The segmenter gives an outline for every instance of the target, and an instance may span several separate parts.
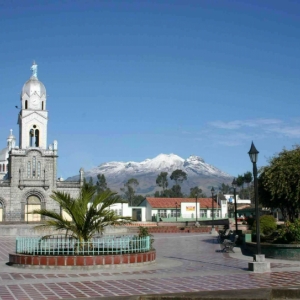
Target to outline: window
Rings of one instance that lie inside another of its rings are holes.
[[[39,130],[38,130],[36,125],[33,125],[33,127],[34,128],[30,129],[29,134],[29,142],[30,140],[29,146],[32,147],[39,147]]]
[[[30,160],[27,164],[27,177],[30,178],[31,174],[31,164]]]
[[[35,131],[35,147],[39,147],[39,131],[37,128]]]
[[[37,165],[37,177],[40,177],[41,175],[41,165],[40,160]]]
[[[158,212],[158,216],[161,217],[162,217],[166,218],[167,216],[167,210],[159,210]]]
[[[33,147],[34,143],[34,131],[32,128],[29,132],[30,146],[31,147]]]
[[[180,210],[179,209],[175,210],[177,209],[172,209],[171,212],[170,216],[172,217],[176,217],[176,211],[177,213],[177,217],[180,217]]]
[[[36,175],[36,157],[34,156],[32,160],[32,176],[35,177]]]
[[[0,172],[2,172],[2,165],[0,163]]]
[[[42,101],[42,110],[44,110],[44,101]]]
[[[3,172],[7,171],[5,169],[5,164],[3,164]]]
[[[200,210],[200,218],[207,218],[207,210]]]
[[[25,104],[25,109],[29,108],[28,107],[28,101],[26,99]]]

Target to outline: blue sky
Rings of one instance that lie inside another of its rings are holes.
[[[300,29],[300,1],[228,0],[165,0],[55,1],[12,0],[0,2],[0,66],[0,95],[1,101],[0,138],[4,148],[10,127],[18,137],[17,112],[15,106],[20,104],[20,92],[23,85],[30,76],[30,67],[34,59],[39,66],[38,78],[45,84],[47,91],[47,108],[49,112],[48,145],[57,138],[59,153],[58,176],[66,177],[77,174],[80,167],[87,169],[108,161],[139,161],[156,156],[161,153],[174,153],[184,158],[193,155],[201,156],[207,162],[234,176],[252,169],[248,154],[252,139],[260,153],[258,166],[264,166],[270,157],[284,148],[289,149],[300,141],[300,87],[299,83],[300,73],[299,45]]]

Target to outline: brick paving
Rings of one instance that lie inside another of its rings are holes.
[[[247,271],[248,262],[253,259],[238,253],[232,255],[220,252],[220,246],[216,243],[216,239],[207,234],[184,233],[180,234],[171,234],[154,234],[155,240],[154,245],[157,251],[157,260],[155,264],[139,266],[108,267],[88,270],[55,269],[34,269],[10,267],[6,265],[9,253],[14,251],[15,245],[14,238],[6,237],[0,237],[0,299],[10,300],[41,299],[64,299],[98,297],[104,299],[111,296],[123,296],[149,294],[219,290],[250,289],[279,286],[283,287],[300,285],[300,262],[271,260],[271,273],[255,274]]]

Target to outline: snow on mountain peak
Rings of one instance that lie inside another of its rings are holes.
[[[187,162],[192,163],[200,163],[198,162],[202,163],[205,163],[204,159],[198,156],[192,155],[186,159]]]
[[[217,176],[226,177],[230,176],[217,168],[213,166],[206,163],[200,156],[192,155],[186,159],[184,159],[179,156],[175,154],[171,153],[172,154],[160,154],[152,159],[146,159],[141,162],[127,161],[129,162],[110,162],[104,163],[86,172],[86,176],[94,176],[97,174],[102,173],[108,176],[115,176],[118,174],[126,174],[129,176],[134,176],[137,174],[145,174],[154,173],[158,174],[163,171],[170,173],[177,169],[181,169],[186,172],[190,175],[202,174],[208,176]]]
[[[98,174],[104,174],[110,187],[114,190],[118,191],[129,178],[137,178],[139,182],[139,193],[149,194],[154,192],[157,188],[155,182],[157,175],[161,172],[168,172],[168,179],[172,172],[177,169],[180,169],[187,173],[187,180],[183,185],[183,192],[189,192],[190,188],[200,184],[202,189],[209,192],[212,185],[217,186],[222,183],[228,183],[232,181],[232,177],[219,169],[205,162],[200,156],[192,155],[186,159],[184,159],[175,154],[171,153],[172,154],[160,154],[152,159],[146,159],[140,162],[129,161],[127,162],[118,162],[116,161],[103,163],[96,167],[85,172],[85,178],[93,177],[95,181]],[[66,180],[78,180],[78,175],[69,178]]]

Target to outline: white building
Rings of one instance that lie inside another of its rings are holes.
[[[111,205],[110,209],[112,210],[118,215],[126,217],[131,217],[133,221],[145,222],[146,220],[146,207],[141,207],[139,206],[135,207],[129,206],[127,202],[123,202],[125,203],[117,203],[113,205]]]
[[[251,204],[251,200],[247,199],[240,199],[239,195],[237,193],[236,198],[237,204]],[[229,203],[233,203],[235,202],[234,195],[232,194],[224,194],[224,196]]]
[[[164,221],[170,218],[176,218],[189,219],[196,219],[196,211],[197,213],[197,219],[208,219],[212,218],[212,209],[214,209],[214,218],[226,218],[228,213],[227,208],[227,204],[226,200],[221,200],[221,206],[216,201],[212,201],[212,198],[199,198],[196,202],[196,198],[155,198],[147,197],[140,206],[146,207],[146,221],[159,220],[161,217]]]

